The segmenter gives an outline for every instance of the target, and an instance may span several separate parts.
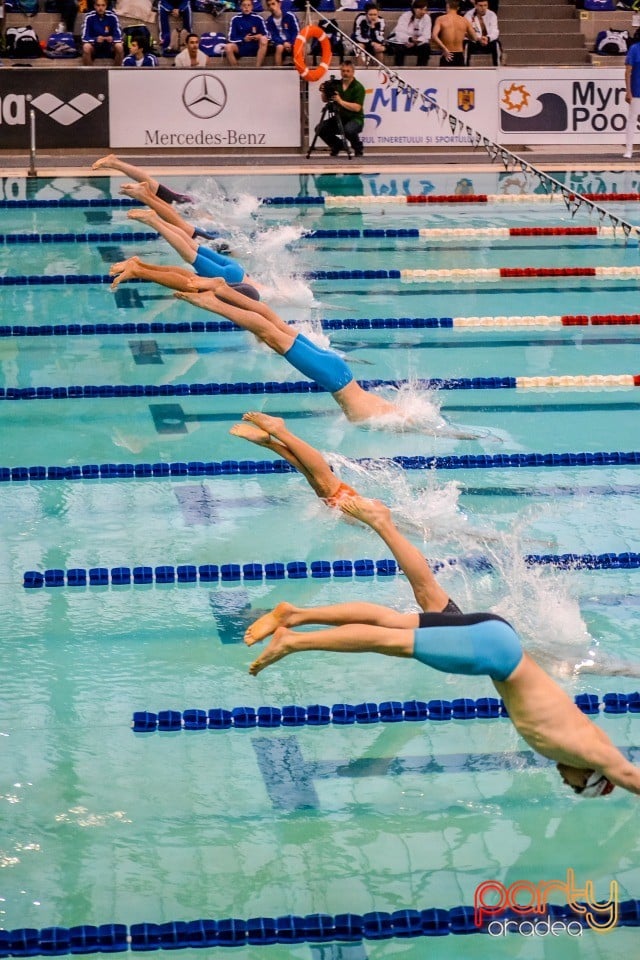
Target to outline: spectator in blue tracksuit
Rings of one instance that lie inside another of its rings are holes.
[[[94,0],[94,10],[86,15],[83,25],[82,36],[82,65],[92,65],[95,58],[113,57],[116,66],[121,66],[124,54],[124,49],[121,29],[118,18],[115,13],[107,10],[107,0]]]
[[[140,38],[133,37],[130,41],[130,54],[123,59],[123,67],[158,67],[158,59],[146,49],[144,41]]]
[[[271,14],[266,21],[266,26],[270,42],[275,47],[274,60],[276,66],[282,66],[284,58],[292,56],[294,43],[299,31],[299,26],[296,16],[291,12],[283,12],[280,0],[266,0],[266,5]]]
[[[158,7],[160,26],[160,41],[164,53],[171,50],[171,29],[178,29],[177,21],[181,19],[183,29],[189,33],[193,31],[192,13],[190,0],[160,0]]]
[[[267,51],[269,42],[265,22],[262,17],[253,13],[253,0],[241,0],[240,12],[231,19],[228,41],[225,47],[225,57],[230,65],[237,66],[240,58],[244,56],[256,56],[256,67],[262,67]]]

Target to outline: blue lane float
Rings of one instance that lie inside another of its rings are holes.
[[[210,461],[139,463],[113,463],[70,465],[41,465],[0,467],[0,483],[42,481],[149,479],[187,477],[239,476],[296,473],[295,468],[284,461],[225,460],[220,462]],[[443,457],[401,456],[384,458],[406,471],[437,470],[552,468],[636,465],[640,464],[640,451],[614,451],[610,452],[544,453],[447,456]],[[353,462],[364,464],[379,462],[368,458],[360,458]]]
[[[49,285],[53,283],[69,285],[86,284],[104,284],[113,282],[113,278],[107,275],[64,274],[53,278],[48,275],[13,275],[0,277],[0,286]],[[393,269],[389,270],[356,270],[311,271],[301,274],[306,280],[385,280],[390,279],[401,280],[401,271]]]
[[[0,338],[40,336],[84,336],[127,334],[179,334],[192,333],[245,332],[227,320],[218,321],[148,322],[106,323],[66,323],[34,325],[15,324],[11,325],[0,325]],[[320,321],[323,329],[331,331],[346,330],[432,329],[454,328],[453,318],[389,317],[385,318],[360,318],[324,319]]]
[[[66,399],[100,399],[169,396],[275,395],[319,393],[328,392],[313,380],[286,382],[242,382],[228,383],[222,382],[165,384],[161,385],[139,384],[67,385],[63,386],[17,387],[0,387],[0,400],[15,401]],[[433,390],[481,390],[516,389],[516,377],[476,377],[444,379],[439,378],[411,381],[412,385],[420,389]],[[405,380],[388,380],[377,379],[357,381],[367,391],[386,387],[398,389],[410,383]]]
[[[504,932],[517,932],[522,915],[510,910],[493,913],[477,925],[474,906],[462,905],[450,908],[402,909],[392,912],[374,911],[363,914],[347,913],[332,915],[322,913],[268,917],[209,919],[155,923],[80,925],[71,927],[21,928],[0,931],[0,958],[139,951],[225,947],[256,945],[373,941],[454,935],[488,934],[489,923],[504,923]],[[586,932],[590,929],[587,918],[578,913],[571,904],[549,904],[546,909],[535,917],[535,922],[569,921]],[[617,927],[640,927],[640,900],[630,899],[617,904]],[[600,912],[594,908],[597,918]]]
[[[346,559],[306,561],[289,561],[264,563],[252,562],[240,564],[196,564],[145,566],[126,566],[59,569],[54,568],[43,571],[27,570],[23,576],[23,586],[27,589],[146,584],[162,584],[255,582],[290,579],[347,579],[397,576],[399,569],[394,559],[375,560],[364,558],[352,560]],[[550,566],[566,570],[640,569],[640,553],[627,553],[542,555],[532,554],[522,557],[527,566]],[[486,573],[493,569],[490,558],[480,555],[471,555],[467,557],[430,560],[431,568],[437,572],[448,566],[459,566],[474,572]]]
[[[319,704],[304,706],[297,705],[275,706],[239,706],[228,709],[221,708],[149,711],[135,711],[130,724],[134,733],[269,728],[309,726],[320,727],[402,722],[494,719],[508,716],[502,700],[490,697],[477,699],[461,697],[449,700],[365,702],[357,704],[338,703],[331,706]],[[608,715],[640,714],[640,691],[628,693],[612,692],[603,695],[602,704],[595,694],[577,694],[573,701],[583,713],[590,715],[600,714],[600,709]]]
[[[159,236],[157,232],[127,231],[129,232],[98,232],[66,233],[22,233],[0,234],[0,245],[49,244],[78,243],[119,243],[148,241],[155,240]]]
[[[0,200],[0,209],[51,209],[55,208],[68,209],[74,208],[79,209],[111,208],[126,207],[140,207],[144,205],[139,201],[125,197],[106,197],[104,198],[93,198],[86,200],[70,198],[44,199],[38,199]]]

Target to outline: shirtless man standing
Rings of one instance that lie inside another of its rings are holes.
[[[607,795],[617,785],[640,796],[640,770],[624,757],[604,731],[583,714],[568,695],[522,648],[520,640],[511,626],[499,616],[487,613],[463,614],[431,613],[403,614],[375,604],[347,603],[334,606],[305,609],[281,603],[269,614],[262,617],[246,632],[245,641],[249,646],[272,633],[272,638],[264,651],[249,667],[252,676],[290,654],[306,650],[360,653],[373,652],[396,657],[413,658],[442,672],[467,675],[486,675],[490,677],[517,731],[536,752],[554,761],[563,782],[585,797]],[[310,623],[331,624],[329,629],[298,633],[290,627]]]
[[[432,31],[432,38],[443,52],[440,61],[440,66],[447,67],[465,66],[464,42],[466,38],[475,43],[480,43],[481,37],[474,29],[471,23],[458,13],[459,0],[446,0],[447,13],[437,18]]]

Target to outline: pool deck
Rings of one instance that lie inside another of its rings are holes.
[[[443,173],[457,167],[484,172],[502,168],[501,160],[490,162],[483,148],[463,148],[448,150],[388,153],[370,150],[362,157],[349,161],[344,158],[331,158],[324,152],[316,152],[308,161],[303,153],[278,153],[257,155],[248,151],[241,156],[236,155],[164,154],[139,151],[121,151],[122,158],[151,171],[156,175],[189,175],[195,172],[211,177],[217,173],[236,174],[255,172],[257,168],[279,173],[349,173],[361,172],[392,173],[400,169],[408,172],[427,169],[432,173]],[[640,150],[638,160],[627,161],[622,158],[623,146],[609,145],[587,145],[581,151],[574,146],[534,145],[508,148],[533,166],[545,170],[634,170],[640,163]],[[90,171],[91,164],[108,151],[76,150],[37,153],[35,164],[39,176],[105,176],[109,171]],[[4,177],[24,177],[29,169],[29,153],[0,151],[0,171]]]

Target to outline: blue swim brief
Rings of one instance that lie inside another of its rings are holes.
[[[291,347],[284,355],[285,359],[296,369],[305,376],[314,381],[324,389],[331,393],[336,393],[353,380],[353,375],[347,364],[334,351],[321,348],[315,345],[302,334],[298,334]]]
[[[193,265],[194,269],[199,276],[210,278],[216,278],[220,277],[230,284],[243,282],[244,276],[244,270],[235,260],[204,246],[199,246]]]
[[[497,681],[505,681],[519,664],[523,655],[521,641],[512,627],[500,617],[490,613],[460,614],[420,614],[420,625],[415,633],[413,658],[442,672],[469,675],[487,675]]]

